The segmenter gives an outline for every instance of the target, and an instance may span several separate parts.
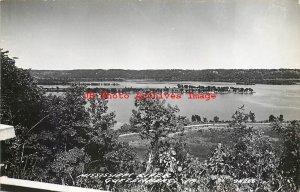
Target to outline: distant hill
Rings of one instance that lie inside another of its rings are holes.
[[[255,83],[272,84],[292,84],[300,82],[300,69],[218,69],[196,70],[169,69],[159,70],[134,70],[112,69],[107,70],[99,69],[91,70],[93,69],[80,69],[78,70],[31,70],[31,74],[37,79],[40,84],[47,84],[51,83],[58,84],[66,83],[70,81],[109,81],[113,80],[120,81],[124,80],[149,79],[157,81],[194,81],[217,82],[233,82],[249,84]]]

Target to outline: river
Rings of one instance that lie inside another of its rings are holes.
[[[167,102],[173,105],[177,105],[180,110],[179,114],[189,117],[194,114],[197,114],[210,120],[215,116],[217,116],[222,120],[230,120],[232,115],[238,107],[240,107],[244,105],[246,110],[254,112],[256,116],[256,120],[267,120],[270,114],[277,116],[282,114],[286,120],[300,120],[300,85],[265,85],[261,84],[251,85],[235,85],[235,83],[213,82],[162,82],[140,81],[127,81],[125,82],[114,82],[120,84],[118,85],[112,86],[116,88],[130,87],[139,88],[153,88],[176,87],[178,83],[185,84],[207,86],[207,85],[214,86],[229,86],[237,87],[252,88],[255,93],[251,94],[236,94],[232,93],[228,94],[217,94],[216,98],[208,101],[201,99],[188,99],[188,95],[183,94],[181,99],[167,99]],[[117,123],[116,127],[118,127],[122,124],[129,121],[132,111],[134,108],[134,94],[127,99],[110,99],[108,105],[110,111],[115,111]],[[46,87],[57,87],[55,86],[43,86]],[[92,88],[97,86],[88,86]],[[112,87],[106,85],[105,87]]]

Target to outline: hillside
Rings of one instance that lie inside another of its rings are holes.
[[[187,143],[190,153],[201,160],[206,160],[208,156],[210,156],[213,149],[220,143],[230,146],[232,145],[230,136],[232,133],[232,129],[229,129],[227,124],[202,124],[198,125],[192,126],[187,126],[184,132],[183,140]],[[127,143],[136,151],[139,159],[145,159],[147,154],[147,144],[149,144],[147,140],[142,140],[138,133],[132,133],[128,134],[124,134],[119,136],[119,141]],[[279,139],[277,134],[273,131],[268,123],[248,123],[249,126],[253,126],[255,129],[259,129],[263,130],[265,137],[267,137],[275,147],[277,153],[279,152],[280,144]],[[172,135],[172,137],[177,137],[177,135]]]
[[[77,70],[31,70],[30,73],[37,79],[39,84],[65,84],[71,81],[104,81],[113,80],[117,81],[143,79],[144,80],[167,81],[193,81],[216,82],[232,82],[250,84],[254,83],[267,84],[294,84],[300,82],[300,69],[218,69],[196,70],[169,69],[159,70],[134,70],[112,69],[107,70],[99,69],[81,69]]]

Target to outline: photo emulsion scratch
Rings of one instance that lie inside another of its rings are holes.
[[[0,129],[0,191],[8,192],[27,191],[93,192],[100,191],[125,192],[300,192],[300,8],[298,0],[56,0],[0,0],[0,46],[1,50]]]

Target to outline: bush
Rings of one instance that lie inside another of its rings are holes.
[[[269,192],[275,191],[279,192],[283,192],[287,191],[292,192],[296,190],[293,180],[285,176],[278,169],[279,163],[279,159],[275,157],[272,146],[268,139],[264,137],[262,131],[247,126],[246,122],[253,120],[248,115],[254,115],[245,113],[243,108],[239,108],[233,116],[233,120],[228,128],[233,130],[231,135],[232,141],[231,147],[219,144],[208,160],[202,162],[190,155],[186,149],[186,145],[182,144],[178,138],[173,138],[160,143],[157,160],[152,161],[156,169],[150,174],[141,174],[137,175],[131,174],[101,175],[82,175],[78,177],[78,185],[88,184],[89,187],[100,186],[105,186],[101,189],[106,189],[114,191],[136,191],[138,190],[147,192],[158,191],[178,191],[223,192],[227,191],[236,192],[244,191],[248,192],[252,191]]]

